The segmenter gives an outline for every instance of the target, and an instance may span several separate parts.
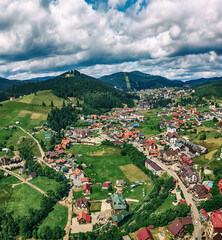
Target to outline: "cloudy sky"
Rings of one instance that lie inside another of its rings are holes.
[[[173,79],[188,79],[204,77],[222,76],[222,7],[221,0],[0,0],[0,76],[12,79],[25,79],[42,76],[57,75],[65,71],[76,69],[84,73],[97,77],[119,71],[130,71],[137,70],[156,75],[161,75]]]

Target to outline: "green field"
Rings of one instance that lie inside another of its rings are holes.
[[[86,176],[90,177],[93,183],[102,183],[107,181],[111,181],[114,187],[116,179],[122,179],[128,182],[128,180],[123,173],[119,167],[125,165],[133,163],[128,156],[122,156],[120,153],[120,149],[116,147],[111,147],[102,145],[98,146],[78,145],[74,145],[70,149],[66,151],[75,154],[83,154],[83,157],[77,159],[79,163],[92,164],[92,168],[84,169]]]
[[[145,191],[145,195],[147,196],[152,191],[153,187],[153,183],[150,179],[149,181],[147,181],[139,186],[134,188],[135,189],[131,189],[131,188],[129,185],[124,191],[124,196],[125,198],[136,199],[140,201],[141,201],[145,198],[143,198],[143,192],[142,190],[144,187]]]
[[[53,101],[54,106],[57,107],[62,107],[63,101],[65,99],[60,98],[56,96],[52,93],[52,90],[46,90],[44,91],[40,91],[35,94],[31,94],[23,97],[18,100],[20,102],[37,105],[42,105],[43,100],[47,106],[51,107],[51,101]]]
[[[94,202],[90,203],[90,212],[96,212],[101,210],[101,202]]]
[[[57,226],[60,226],[63,230],[65,227],[67,222],[68,210],[66,207],[62,206],[57,204],[57,205],[54,206],[53,211],[49,213],[49,214],[44,220],[42,224],[40,225],[39,230],[43,227],[45,226],[49,226],[52,229]]]
[[[92,190],[90,195],[86,195],[91,198],[89,199],[91,200],[99,200],[106,199],[108,195],[108,190],[102,189],[103,188],[99,185],[93,185],[95,186],[91,186],[91,188]],[[86,196],[81,192],[83,191],[79,191],[75,192],[74,190],[73,195],[73,199],[85,198]]]
[[[42,194],[37,191],[30,186],[26,184],[20,184],[22,185],[15,186],[7,207],[7,211],[11,211],[12,210],[14,211],[14,215],[16,216],[20,215],[21,216],[27,216],[30,208],[36,209],[40,209],[40,205]]]
[[[38,177],[30,181],[32,184],[38,187],[42,190],[46,192],[49,190],[53,190],[55,192],[56,187],[59,186],[59,183],[54,180],[55,179],[50,179],[46,177],[40,176],[38,176]]]
[[[21,126],[28,130],[32,130],[33,128],[34,127],[46,121],[48,113],[49,113],[51,108],[50,107],[46,107],[25,103],[19,102],[15,100],[16,101],[6,101],[1,103],[2,105],[0,108],[0,127],[12,125],[15,125],[16,120],[21,122],[20,126]]]
[[[125,76],[126,83],[126,87],[129,89],[131,89],[131,85],[129,79],[129,77],[127,76]]]
[[[8,202],[9,201],[13,191],[12,186],[12,185],[21,182],[18,179],[13,176],[5,177],[3,177],[4,172],[0,171],[0,214],[2,213],[6,210]]]
[[[171,203],[175,201],[176,201],[176,196],[173,194],[172,194],[168,197],[167,197],[163,204],[155,211],[158,212],[164,212],[174,207],[175,206]]]

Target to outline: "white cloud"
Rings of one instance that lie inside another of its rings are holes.
[[[86,71],[96,76],[109,72],[138,69],[146,72],[157,73],[177,78],[184,76],[196,76],[207,71],[211,74],[220,74],[222,43],[222,7],[221,0],[204,0],[200,1],[186,0],[151,0],[148,6],[141,9],[142,0],[139,0],[125,12],[118,11],[116,7],[125,5],[126,0],[109,0],[108,3],[111,7],[107,11],[95,10],[83,0],[58,0],[53,2],[40,0],[0,0],[0,7],[2,13],[0,17],[0,70],[1,76],[9,77],[16,76],[23,78],[36,74],[46,74],[70,70],[71,67]],[[155,61],[159,67],[153,70]]]

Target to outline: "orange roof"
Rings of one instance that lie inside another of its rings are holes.
[[[74,172],[74,173],[76,176],[79,175],[80,172],[84,173],[84,171],[77,168],[76,168]]]
[[[87,177],[83,177],[81,180],[81,182],[85,182],[91,180]]]
[[[51,159],[47,162],[52,163],[55,161],[52,159]]]
[[[84,219],[85,221],[90,222],[91,216],[82,211],[77,217],[78,222],[80,219]]]

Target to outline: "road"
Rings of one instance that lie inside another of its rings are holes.
[[[171,176],[177,180],[181,190],[182,190],[184,197],[188,205],[192,204],[191,205],[191,210],[193,217],[193,223],[194,227],[193,238],[194,240],[196,237],[200,240],[202,236],[201,235],[201,224],[199,220],[198,222],[199,214],[199,213],[195,204],[193,200],[192,199],[192,195],[189,193],[187,193],[187,190],[185,186],[179,177],[173,170],[171,167],[167,166],[158,160],[159,159],[152,158],[152,161],[156,163]],[[196,225],[196,220],[198,223],[197,227]],[[145,154],[146,156],[148,155],[146,154]],[[150,156],[149,157],[150,159]]]
[[[4,171],[13,176],[17,178],[24,183],[28,184],[30,186],[38,191],[42,194],[48,197],[48,196],[44,191],[32,184],[30,182],[23,178],[19,175],[2,167],[0,167],[0,170]]]
[[[191,240],[193,239],[194,240],[197,238],[200,240],[202,236],[201,233],[201,227],[202,229],[201,223],[202,222],[198,221],[199,215],[199,213],[190,193],[187,193],[187,190],[185,186],[181,180],[178,176],[174,171],[174,170],[157,159],[155,158],[151,158],[144,150],[140,148],[138,144],[132,144],[140,151],[141,151],[148,157],[157,164],[171,176],[177,180],[181,190],[182,190],[184,197],[188,205],[192,204],[191,205],[191,211],[193,218],[194,231]],[[102,129],[101,128],[100,132],[103,136],[102,132]],[[199,224],[197,225],[196,226],[196,221]],[[113,139],[112,140],[113,142]]]
[[[43,163],[49,167],[55,169],[53,170],[60,171],[57,169],[52,167],[51,165],[44,161],[45,154],[38,140],[34,137],[33,136],[33,135],[28,132],[21,127],[19,126],[15,126],[21,129],[22,131],[28,135],[36,142],[40,152],[41,156],[42,157],[38,158],[38,162],[39,161]]]
[[[64,230],[65,230],[66,235],[64,236],[63,240],[68,240],[69,238],[69,233],[71,228],[72,220],[72,213],[73,197],[73,190],[71,187],[69,194],[69,195],[65,201],[66,205],[67,207],[68,205],[68,213],[67,224]]]

